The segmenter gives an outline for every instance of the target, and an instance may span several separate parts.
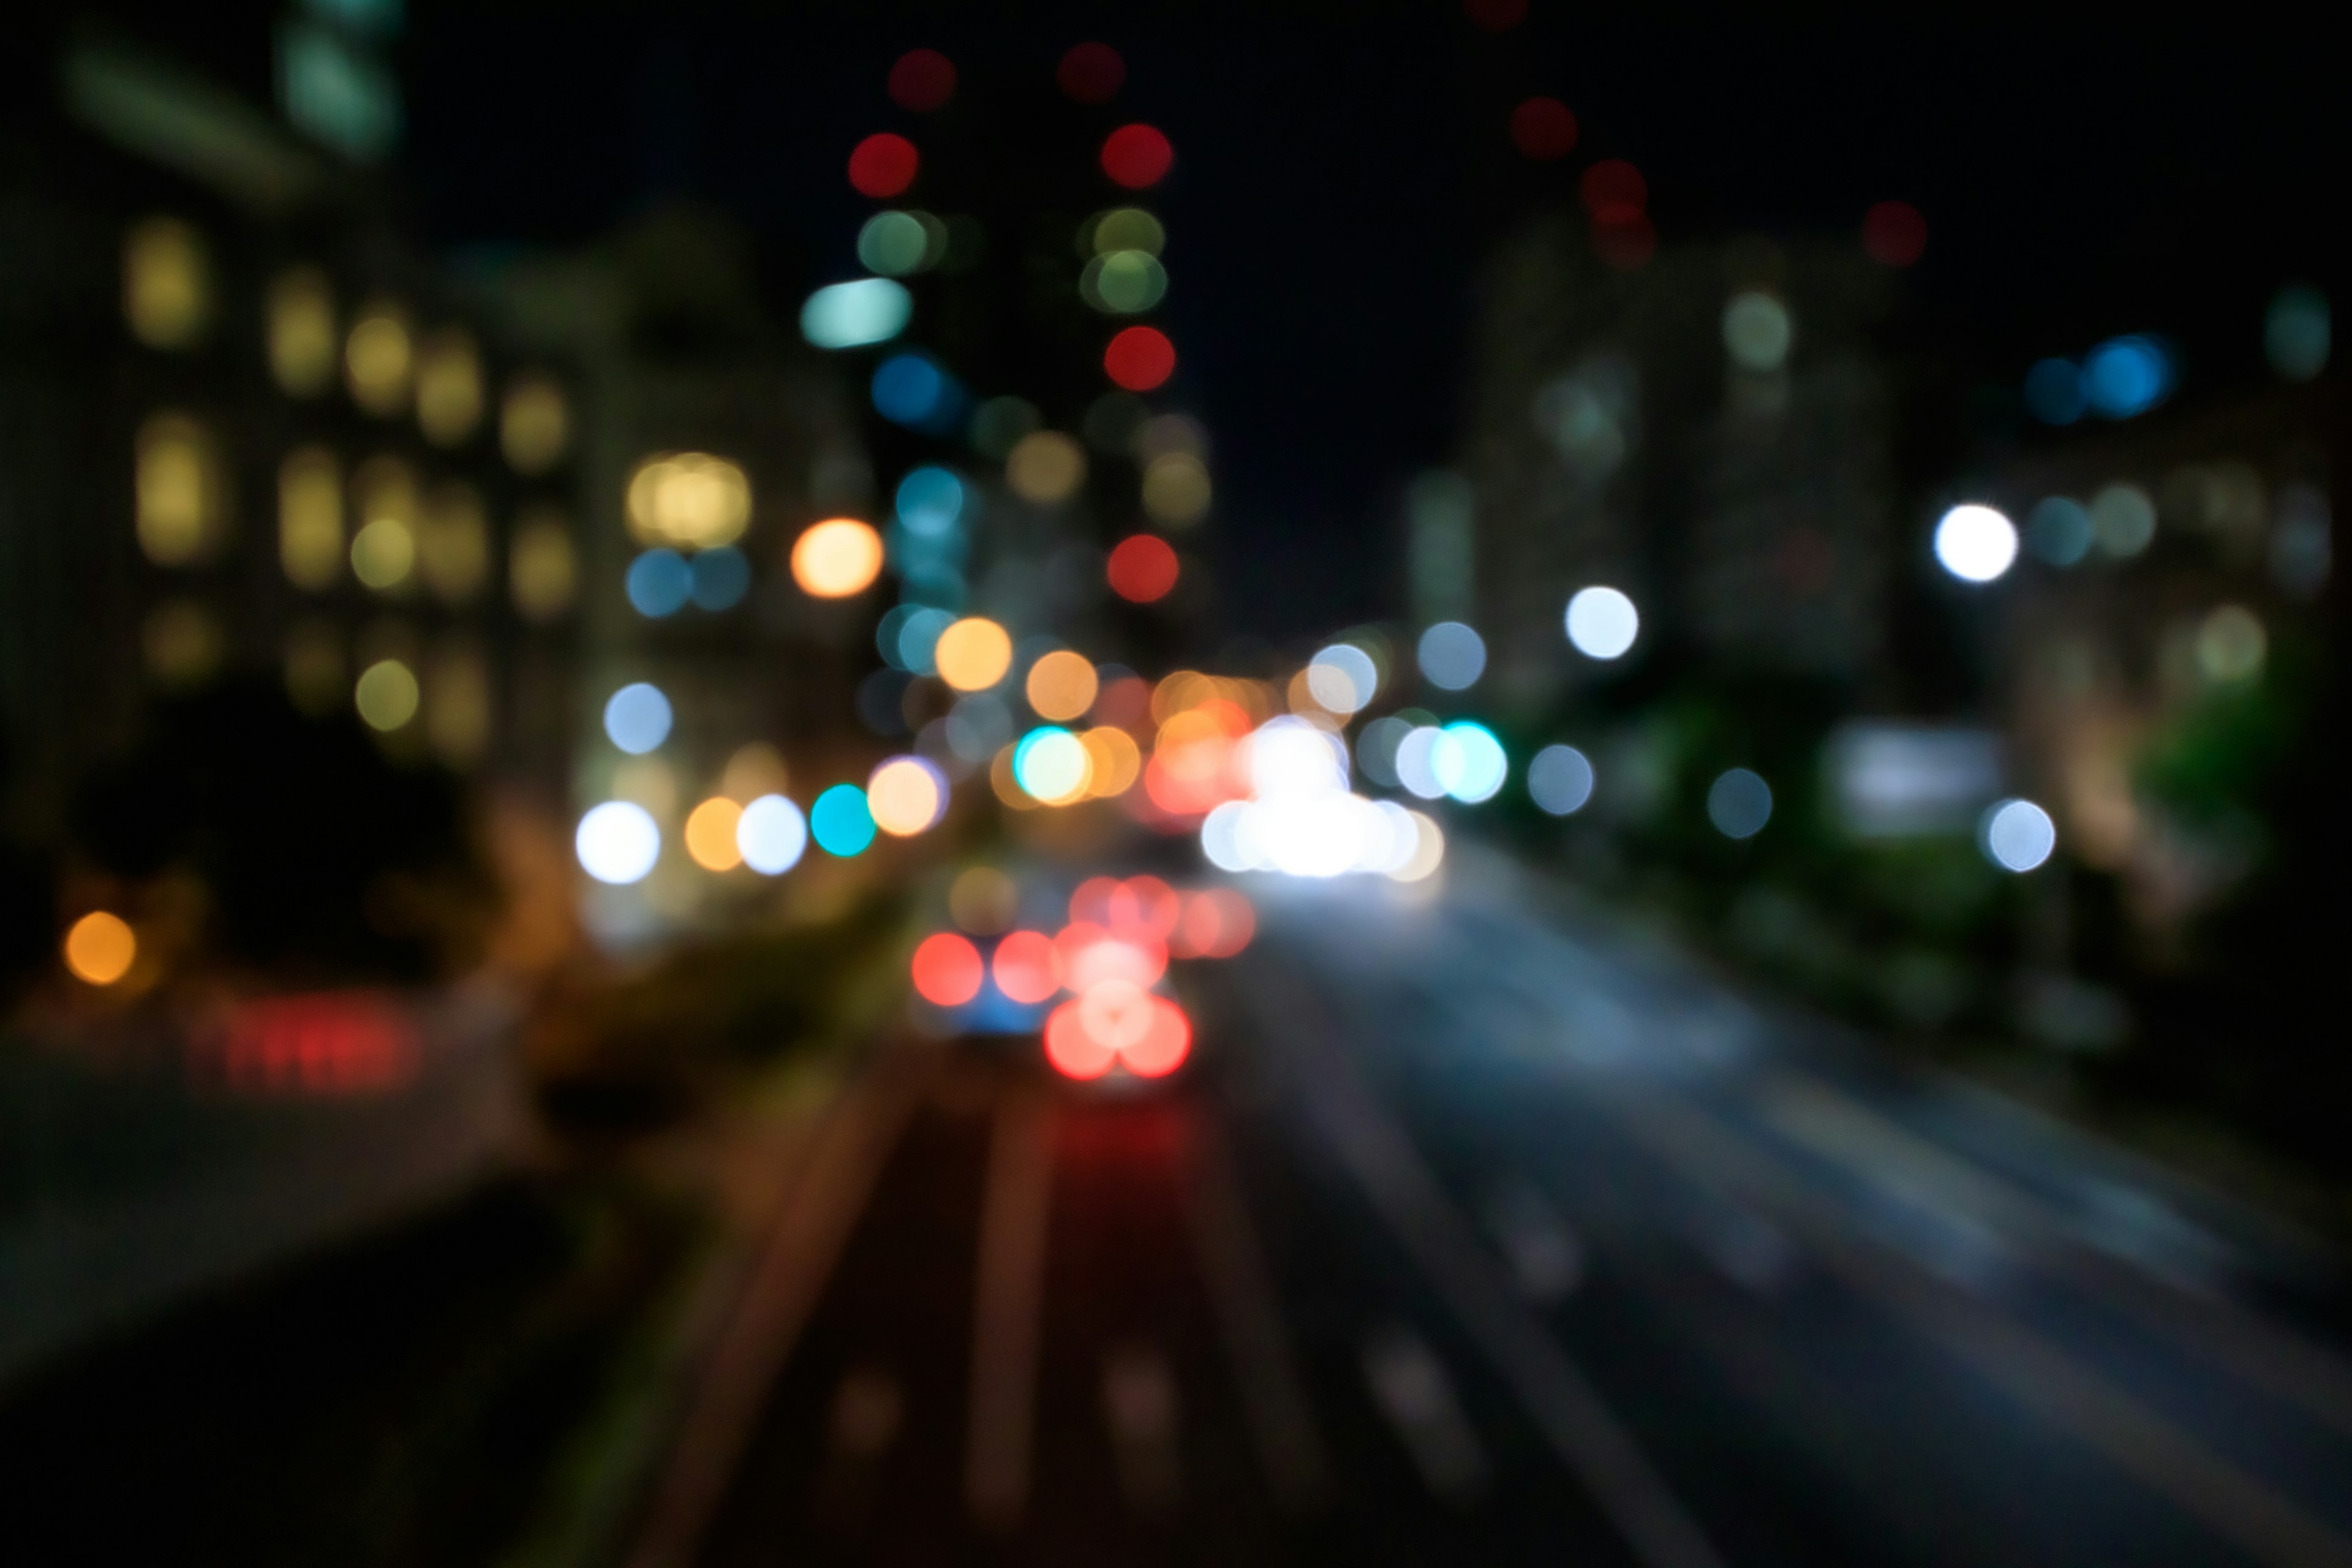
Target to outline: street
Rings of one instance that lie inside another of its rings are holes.
[[[903,1046],[851,1093],[816,1148],[685,1426],[635,1561],[756,1562],[1632,1562],[1668,1568],[1775,1563],[2352,1563],[2352,1363],[2291,1319],[2326,1310],[2330,1282],[2293,1235],[1979,1091],[1900,1076],[1759,1010],[1666,952],[1474,862],[1437,902],[1324,883],[1265,895],[1259,939],[1241,959],[1192,974],[1200,1050],[1171,1085],[1054,1083],[1026,1040]]]

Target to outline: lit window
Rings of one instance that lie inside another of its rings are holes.
[[[407,406],[412,389],[414,357],[410,330],[404,311],[394,302],[376,300],[364,308],[352,328],[345,348],[346,378],[352,398],[365,412],[383,417],[396,416]]]
[[[153,348],[187,349],[202,338],[212,314],[210,268],[202,237],[191,226],[175,219],[157,216],[136,225],[127,236],[123,262],[123,302],[126,322],[135,338]]]
[[[179,413],[163,413],[151,416],[142,426],[136,440],[135,516],[137,537],[145,554],[159,566],[185,566],[206,558],[220,543],[226,519],[225,476],[208,432],[196,420]]]
[[[268,355],[273,377],[282,390],[299,398],[316,396],[326,390],[333,376],[336,353],[336,320],[331,289],[326,275],[316,268],[299,267],[281,274],[270,284],[266,303]]]
[[[478,595],[486,582],[489,569],[488,529],[481,500],[471,486],[454,483],[438,487],[429,495],[417,531],[418,563],[426,584],[445,604],[463,604]]]
[[[750,519],[752,500],[743,469],[727,459],[698,453],[660,454],[642,463],[629,482],[625,505],[632,534],[644,545],[706,549],[732,542],[743,534]]]
[[[483,380],[479,356],[470,333],[455,327],[439,330],[425,338],[417,352],[415,389],[418,421],[424,435],[435,445],[446,447],[458,446],[472,435],[481,420],[484,402]]]
[[[279,554],[287,579],[298,587],[317,593],[331,586],[341,574],[345,550],[341,473],[334,455],[321,447],[306,447],[288,455],[279,470]]]
[[[550,378],[534,373],[519,375],[509,383],[501,411],[500,443],[508,462],[518,471],[531,476],[546,472],[561,459],[568,444],[569,423],[566,401],[561,386]]]
[[[568,524],[561,515],[549,510],[528,513],[516,526],[510,549],[509,583],[517,612],[532,623],[546,624],[560,617],[572,607],[576,592],[578,573],[576,555]]]

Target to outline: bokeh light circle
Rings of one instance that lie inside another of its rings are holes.
[[[679,611],[693,593],[693,571],[682,554],[665,546],[642,552],[631,563],[625,575],[625,593],[634,609],[648,618],[664,618]]]
[[[936,1006],[951,1007],[968,1003],[977,995],[985,977],[985,968],[976,947],[967,939],[958,933],[942,931],[929,936],[916,949],[910,963],[910,979],[918,994]]]
[[[899,195],[912,184],[919,167],[919,154],[912,142],[894,133],[883,132],[866,137],[856,144],[848,160],[847,172],[850,184],[861,194],[877,200]]]
[[[403,660],[384,658],[368,667],[354,685],[354,707],[364,722],[376,731],[388,732],[400,729],[413,719],[419,707],[420,690],[415,674]]]
[[[1041,931],[1015,930],[1000,940],[991,961],[992,973],[999,991],[1010,1000],[1027,1006],[1050,999],[1061,986],[1057,956],[1052,940]]]
[[[1591,800],[1596,780],[1591,763],[1580,750],[1566,744],[1552,744],[1542,749],[1529,761],[1526,781],[1529,795],[1539,808],[1555,817],[1573,815]]]
[[[1139,325],[1128,327],[1113,336],[1106,349],[1103,361],[1106,374],[1114,384],[1129,391],[1140,393],[1154,390],[1168,382],[1176,365],[1176,352],[1171,340],[1156,328]]]
[[[1874,260],[1888,267],[1908,267],[1921,259],[1927,241],[1927,225],[1916,208],[1900,200],[1885,200],[1874,205],[1864,215],[1862,230],[1864,252]]]
[[[1580,590],[1570,600],[1564,617],[1568,637],[1579,652],[1597,660],[1612,660],[1624,655],[1633,645],[1639,631],[1639,614],[1632,599],[1615,587],[1595,585]]]
[[[632,755],[641,755],[657,749],[668,736],[673,723],[673,711],[667,698],[657,687],[646,682],[633,682],[616,690],[606,703],[602,719],[606,734],[615,747]]]
[[[738,836],[744,809],[737,803],[722,795],[705,800],[690,813],[684,826],[683,839],[689,857],[706,870],[723,873],[742,863],[743,858]]]
[[[2054,822],[2043,808],[2028,799],[2011,798],[1997,803],[1986,811],[1980,826],[1980,845],[1987,858],[2003,869],[2021,874],[2037,868],[2050,858],[2057,844]]]
[[[871,773],[866,791],[866,805],[877,830],[900,837],[918,836],[937,824],[944,815],[948,800],[947,780],[936,765],[922,757],[904,756],[886,760]]]
[[[1932,545],[1937,561],[1950,575],[1970,584],[1988,584],[2002,576],[2015,561],[2019,546],[2018,532],[2007,515],[1987,505],[1969,503],[1950,508],[1937,523]]]
[[[1181,1007],[1166,997],[1152,995],[1146,998],[1149,1024],[1141,1038],[1127,1046],[1120,1053],[1120,1063],[1139,1078],[1153,1079],[1163,1077],[1176,1070],[1189,1056],[1192,1044],[1192,1025]]]
[[[893,65],[887,79],[887,89],[891,100],[901,108],[912,112],[927,112],[942,107],[952,97],[957,82],[956,68],[947,57],[935,49],[920,47],[901,56]]]
[[[1351,644],[1342,643],[1328,646],[1317,654],[1305,671],[1309,694],[1328,713],[1349,715],[1369,705],[1376,695],[1379,683],[1379,670],[1368,653]]]
[[[1486,726],[1471,721],[1457,721],[1444,727],[1439,742],[1432,748],[1430,766],[1446,794],[1463,804],[1478,804],[1492,798],[1507,780],[1508,759],[1498,739]]]
[[[839,784],[825,790],[814,800],[809,814],[809,828],[814,840],[824,852],[838,858],[853,858],[866,850],[875,839],[876,826],[863,792],[852,784]]]
[[[793,577],[803,592],[819,598],[839,598],[856,595],[873,583],[884,564],[884,549],[878,533],[869,525],[854,518],[836,518],[814,523],[795,540],[790,562]]]
[[[1578,141],[1578,125],[1574,114],[1559,100],[1546,96],[1533,96],[1520,102],[1510,114],[1509,128],[1512,142],[1524,156],[1533,161],[1549,162],[1565,158]]]
[[[1110,1047],[1096,1040],[1087,1029],[1081,1016],[1078,1000],[1062,1002],[1048,1016],[1042,1032],[1044,1049],[1050,1064],[1066,1077],[1083,1081],[1098,1078],[1109,1070],[1117,1057]]]
[[[1480,679],[1486,664],[1486,648],[1476,630],[1460,622],[1444,621],[1425,628],[1416,646],[1416,660],[1423,676],[1433,685],[1446,690],[1465,690]]]
[[[652,870],[659,857],[661,837],[658,826],[646,808],[629,801],[610,801],[595,806],[583,816],[575,833],[575,851],[581,867],[593,879],[610,885],[629,885],[643,879]]]
[[[78,979],[95,986],[112,985],[129,973],[136,958],[138,944],[133,929],[120,917],[107,910],[94,910],[80,917],[68,928],[60,950],[68,970]]]
[[[756,798],[745,805],[737,826],[737,844],[745,864],[762,876],[777,876],[793,868],[803,857],[809,838],[807,821],[799,807],[784,795],[770,794]]]
[[[1069,48],[1061,58],[1056,69],[1056,83],[1066,95],[1078,102],[1093,105],[1105,103],[1117,93],[1125,79],[1126,68],[1122,58],[1109,46],[1097,42],[1083,42]]]
[[[953,622],[941,631],[930,653],[940,679],[958,692],[983,691],[1000,683],[1011,667],[1013,651],[1009,635],[1001,625],[984,617],[971,616]]]
[[[1160,182],[1172,167],[1173,150],[1166,135],[1152,126],[1133,122],[1112,131],[1102,144],[1098,160],[1105,174],[1115,183],[1128,189],[1145,189]]]
[[[1163,540],[1151,534],[1136,534],[1121,542],[1109,553],[1106,563],[1106,579],[1112,591],[1121,598],[1136,603],[1150,603],[1163,597],[1175,587],[1181,571],[1176,551]]]
[[[1771,815],[1774,801],[1768,782],[1750,769],[1735,767],[1718,775],[1710,785],[1706,805],[1710,823],[1726,837],[1738,841],[1751,838],[1766,826]]]
[[[1085,745],[1072,732],[1056,726],[1042,726],[1029,731],[1015,746],[1013,761],[1013,780],[1032,798],[1049,805],[1067,804],[1083,796],[1091,780],[1092,762]]]
[[[1095,702],[1098,689],[1098,678],[1093,663],[1083,656],[1066,649],[1057,649],[1042,656],[1031,667],[1024,680],[1024,694],[1032,710],[1041,718],[1058,723],[1082,717]]]

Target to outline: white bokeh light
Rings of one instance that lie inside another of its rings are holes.
[[[1445,690],[1463,690],[1475,683],[1484,672],[1487,658],[1485,643],[1475,629],[1460,622],[1447,621],[1434,624],[1424,630],[1418,642],[1416,651],[1418,664],[1424,678],[1432,684]]]
[[[1539,809],[1558,817],[1571,815],[1586,805],[1593,793],[1595,775],[1590,760],[1579,749],[1563,743],[1544,747],[1529,762],[1526,777],[1528,793]]]
[[[2014,563],[2020,545],[2016,528],[2007,516],[1990,506],[1970,503],[1951,507],[1937,523],[1934,537],[1934,551],[1939,563],[1955,577],[1974,584],[1990,583],[2003,575]]]
[[[1639,631],[1639,614],[1632,599],[1616,588],[1592,585],[1580,591],[1570,600],[1565,617],[1566,632],[1572,645],[1587,657],[1601,660],[1618,659],[1633,647]]]
[[[1307,670],[1307,684],[1317,703],[1334,714],[1352,714],[1369,704],[1376,694],[1379,682],[1378,668],[1362,649],[1342,642],[1327,647],[1317,655]]]
[[[737,844],[746,864],[757,873],[771,876],[780,875],[799,863],[808,842],[807,822],[800,808],[787,797],[772,794],[758,797],[746,805],[737,826]]]
[[[610,801],[595,806],[583,816],[575,835],[575,850],[582,868],[599,881],[617,886],[639,882],[651,871],[659,857],[662,837],[654,817],[643,806],[625,801]]]
[[[2055,849],[2056,837],[2054,823],[2045,809],[2030,800],[2012,798],[1995,803],[1982,818],[1980,843],[1989,860],[2007,870],[2017,873],[2031,871],[2047,861]]]

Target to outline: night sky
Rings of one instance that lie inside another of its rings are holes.
[[[2280,282],[2301,278],[2340,292],[2341,86],[2324,49],[2289,34],[2113,32],[2087,26],[1772,25],[1689,8],[1625,19],[1540,0],[1512,32],[1482,33],[1454,4],[1406,6],[887,6],[839,11],[704,5],[417,6],[406,51],[413,133],[405,157],[433,238],[447,246],[586,240],[646,205],[687,196],[723,207],[751,229],[781,317],[810,285],[855,275],[854,234],[874,205],[848,189],[842,164],[861,135],[926,128],[885,95],[891,60],[921,44],[957,60],[965,94],[1042,90],[1064,48],[1097,37],[1126,56],[1129,78],[1108,113],[1161,125],[1178,148],[1177,172],[1150,202],[1169,221],[1171,293],[1162,314],[1185,357],[1179,392],[1216,434],[1223,550],[1258,567],[1232,606],[1240,623],[1279,633],[1392,609],[1398,487],[1454,445],[1478,266],[1530,214],[1571,202],[1575,176],[1594,157],[1626,157],[1645,172],[1662,245],[1752,232],[1852,236],[1871,202],[1898,196],[1921,208],[1930,231],[1894,334],[1957,415],[1978,384],[2014,385],[2030,362],[2126,331],[2161,331],[2181,351],[2184,398],[2258,377],[2261,310]],[[1538,91],[1566,100],[1582,126],[1571,158],[1532,165],[1507,141],[1511,106]]]

